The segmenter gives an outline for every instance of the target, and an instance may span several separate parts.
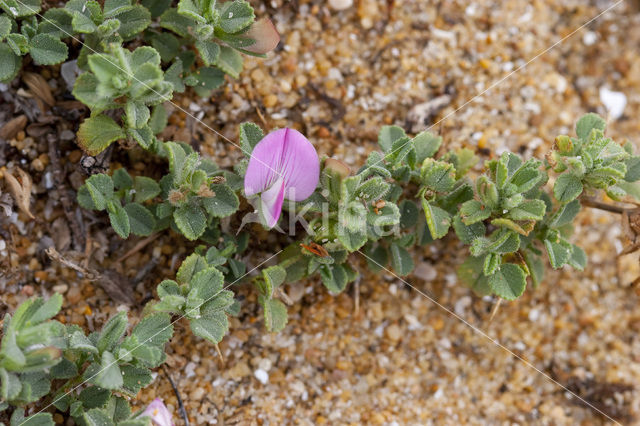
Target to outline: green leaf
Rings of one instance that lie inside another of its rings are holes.
[[[168,9],[172,2],[171,0],[141,0],[141,4],[151,12],[151,15],[154,19],[158,17]]]
[[[106,411],[98,408],[93,408],[83,413],[81,418],[84,425],[89,426],[115,426],[115,424],[109,416]]]
[[[121,238],[126,239],[129,235],[131,231],[131,226],[130,222],[129,217],[126,210],[122,206],[119,201],[111,202],[110,200],[107,204],[107,209],[111,225],[114,230]]]
[[[224,281],[224,277],[220,271],[214,267],[209,267],[195,274],[190,283],[190,287],[189,298],[197,298],[206,302],[220,293],[223,287]]]
[[[578,137],[584,141],[588,140],[592,130],[597,129],[601,131],[605,131],[606,124],[605,120],[596,114],[592,113],[588,113],[579,119],[576,125],[576,133]]]
[[[583,192],[583,185],[580,178],[570,173],[565,173],[558,177],[554,185],[553,191],[556,199],[562,203],[567,203],[577,198]]]
[[[336,294],[341,293],[345,289],[348,282],[348,277],[344,265],[322,265],[319,269],[320,274],[323,284],[331,293]]]
[[[192,75],[195,79],[194,89],[199,96],[204,97],[208,97],[211,91],[220,87],[224,82],[224,72],[218,69],[210,67],[201,67]]]
[[[625,175],[624,180],[628,182],[634,182],[640,179],[640,156],[632,156],[625,161],[626,168],[627,170]]]
[[[414,267],[414,263],[408,251],[404,248],[394,243],[390,245],[391,260],[392,266],[394,270],[398,275],[403,276],[408,274],[413,271]]]
[[[434,160],[431,157],[424,160],[421,169],[421,181],[424,186],[436,192],[448,192],[453,188],[455,181],[455,170],[452,164]]]
[[[16,77],[19,72],[21,67],[22,60],[20,56],[16,55],[8,45],[4,43],[0,43],[0,82],[8,83]]]
[[[367,215],[367,223],[372,226],[378,229],[385,226],[395,225],[399,223],[400,219],[400,212],[397,206],[393,203],[387,202],[384,207],[378,209],[377,213],[374,211],[369,211]]]
[[[157,50],[163,62],[170,62],[177,56],[180,51],[180,41],[176,37],[171,34],[166,32],[162,32],[153,35],[151,39],[151,44],[153,48]]]
[[[536,222],[532,220],[528,221],[515,221],[510,219],[502,218],[498,218],[491,220],[491,224],[497,227],[504,228],[511,230],[519,234],[524,236],[528,236],[535,227]]]
[[[226,1],[220,10],[220,18],[219,27],[226,33],[231,34],[236,33],[248,27],[254,21],[255,17],[253,9],[247,1],[242,0]]]
[[[558,228],[573,222],[573,221],[581,209],[581,205],[579,200],[574,200],[566,204],[561,205],[551,218],[549,222],[549,226]]]
[[[470,249],[471,254],[474,256],[480,256],[489,252],[493,252],[501,254],[511,253],[517,251],[520,245],[520,239],[517,233],[504,229],[498,229],[491,234],[488,238],[480,237],[473,240]]]
[[[478,196],[480,200],[480,205],[488,206],[488,210],[493,210],[498,208],[500,203],[500,198],[496,184],[491,181],[488,177],[484,175],[479,177],[476,181],[476,188]]]
[[[235,50],[230,47],[226,46],[220,46],[220,53],[217,58],[214,65],[227,74],[234,78],[238,78],[243,66],[243,59],[241,55]]]
[[[288,321],[288,318],[286,306],[279,300],[275,299],[264,299],[263,297],[262,302],[264,313],[265,326],[269,332],[277,333],[283,330]]]
[[[36,311],[32,313],[29,319],[26,323],[26,325],[35,325],[47,320],[51,318],[57,314],[60,310],[63,301],[62,296],[58,293],[54,293],[48,300],[38,307]]]
[[[103,327],[100,333],[96,346],[100,352],[113,350],[116,345],[125,332],[128,322],[126,312],[123,311],[110,318],[106,324]]]
[[[559,269],[569,261],[571,254],[571,245],[562,243],[562,241],[558,242],[553,242],[546,239],[544,243],[549,259],[551,266],[555,269]]]
[[[263,295],[270,299],[273,295],[273,290],[280,286],[280,285],[284,283],[286,276],[286,271],[282,266],[276,265],[264,269],[262,273],[266,286],[266,293]]]
[[[83,403],[83,408],[88,409],[96,408],[105,406],[111,395],[111,390],[103,389],[97,386],[91,386],[82,390],[78,396],[78,399]]]
[[[144,387],[148,386],[153,380],[150,370],[129,365],[126,365],[121,368],[123,380],[123,387],[134,396]]]
[[[587,258],[586,254],[583,249],[577,246],[572,244],[572,250],[571,255],[567,263],[576,269],[582,271],[586,266],[587,262]]]
[[[103,11],[105,19],[113,17],[117,13],[123,10],[129,9],[131,6],[131,0],[105,0],[104,2]]]
[[[464,224],[458,214],[453,219],[453,226],[456,234],[462,243],[466,244],[470,244],[475,239],[484,236],[486,232],[486,228],[482,222],[477,222],[473,224],[469,225]]]
[[[146,125],[139,129],[127,128],[127,134],[140,145],[143,149],[151,149],[156,139],[149,125]]]
[[[159,184],[153,179],[147,177],[141,176],[136,176],[134,180],[133,187],[134,191],[134,201],[137,203],[142,203],[145,201],[150,200],[160,194],[161,190]]]
[[[147,9],[139,5],[134,5],[133,7],[125,9],[120,12],[115,14],[114,17],[119,20],[121,24],[118,33],[126,40],[131,39],[148,27],[151,22],[151,14]]]
[[[207,22],[204,11],[201,7],[199,7],[202,2],[197,0],[179,0],[177,12],[182,15],[190,18],[198,22],[203,23]]]
[[[173,8],[169,8],[161,15],[160,22],[160,26],[170,30],[183,37],[189,37],[189,28],[195,28],[195,21],[192,19],[179,13],[177,9]]]
[[[28,417],[23,420],[20,420],[19,426],[55,426],[52,415],[49,413],[38,413]]]
[[[223,312],[218,312],[206,317],[190,320],[190,328],[194,334],[212,343],[216,344],[220,342],[228,330],[228,320],[226,314]]]
[[[462,282],[476,293],[480,295],[486,295],[491,294],[491,288],[489,287],[488,278],[483,274],[484,256],[478,257],[469,256],[458,268],[457,271],[458,276]]]
[[[72,333],[69,339],[69,346],[71,349],[75,349],[80,351],[87,352],[94,354],[98,354],[98,350],[92,342],[85,336],[83,332],[79,331],[75,331],[77,332]]]
[[[78,141],[82,149],[90,155],[94,156],[98,154],[108,147],[114,141],[125,138],[126,134],[114,120],[104,115],[96,115],[88,118],[81,124],[77,133]]]
[[[491,289],[497,296],[507,300],[514,300],[523,294],[526,287],[526,275],[524,271],[520,266],[511,263],[507,263],[500,266],[500,268],[490,277],[488,282]]]
[[[78,375],[78,370],[75,364],[71,361],[63,357],[62,360],[52,367],[51,366],[50,373],[52,378],[61,379],[69,379],[74,377]]]
[[[162,132],[167,125],[168,121],[168,116],[165,107],[161,104],[155,106],[152,110],[150,118],[148,124],[153,134],[158,134]]]
[[[514,208],[509,211],[508,218],[515,220],[527,220],[525,221],[534,220],[542,220],[544,216],[546,208],[546,204],[541,200],[526,200],[518,206]]]
[[[524,256],[525,262],[529,271],[531,275],[533,287],[537,288],[542,281],[544,274],[544,265],[542,261],[541,257],[534,253],[530,250],[524,250]]]
[[[422,198],[422,205],[429,230],[434,239],[438,239],[444,237],[447,233],[451,225],[452,219],[451,215],[443,209],[431,204],[426,200]]]
[[[37,14],[41,9],[41,0],[4,0],[0,2],[0,7],[8,14],[14,18],[23,18],[29,16]]]
[[[85,181],[85,185],[93,203],[96,209],[103,210],[107,208],[107,204],[114,196],[114,185],[111,177],[105,174],[94,174]]]
[[[402,138],[406,137],[404,130],[398,126],[383,126],[379,133],[378,139],[378,143],[384,153],[390,151],[395,141]]]
[[[413,139],[413,144],[415,148],[416,154],[416,164],[422,164],[426,158],[432,157],[436,154],[440,147],[442,142],[442,137],[435,135],[428,131],[424,131],[416,135]]]
[[[207,268],[208,267],[206,259],[202,256],[196,253],[193,253],[186,258],[182,263],[178,271],[176,276],[176,280],[181,284],[186,284],[190,282],[197,273]]]
[[[410,200],[403,200],[400,204],[399,208],[400,214],[400,225],[403,229],[407,229],[412,227],[416,225],[418,220],[419,214],[419,209],[416,204],[416,203]]]
[[[103,351],[101,358],[101,362],[97,371],[93,372],[92,376],[94,376],[92,380],[95,384],[105,389],[114,390],[123,387],[123,379],[121,371],[115,358],[112,353],[108,351]]]
[[[12,400],[16,398],[20,393],[22,386],[19,377],[15,374],[8,372],[4,369],[0,367],[0,397],[4,400]]]
[[[218,184],[212,188],[215,194],[213,197],[204,198],[202,201],[205,209],[212,217],[225,217],[229,216],[238,210],[239,206],[239,199],[232,189],[228,185],[222,184]]]
[[[137,203],[127,203],[124,208],[127,214],[130,225],[130,229],[133,234],[140,236],[147,236],[151,234],[155,228],[156,222],[152,213],[145,207]]]
[[[491,213],[490,209],[486,208],[482,203],[476,200],[470,200],[463,203],[460,209],[460,216],[463,223],[467,225],[471,225],[475,223],[481,222],[486,219],[490,217]]]
[[[0,16],[0,40],[1,40],[8,35],[11,31],[12,26],[11,21],[8,17],[1,15]]]
[[[195,240],[203,234],[206,228],[206,217],[202,208],[196,205],[190,204],[185,204],[176,209],[173,214],[173,217],[178,228],[187,239],[191,240]]]
[[[150,111],[148,107],[142,103],[130,100],[125,104],[124,108],[126,116],[125,116],[127,125],[131,128],[139,129],[143,127],[148,123],[150,116]]]
[[[94,74],[88,72],[80,75],[75,82],[72,93],[76,99],[80,101],[91,108],[92,111],[99,112],[108,109],[113,106],[110,99],[101,97],[97,94],[99,81]]]
[[[242,151],[248,157],[249,157],[255,146],[263,139],[264,135],[262,129],[258,125],[249,122],[245,122],[240,125],[239,134],[239,139]]]
[[[488,277],[494,274],[500,266],[502,261],[502,256],[498,254],[494,253],[488,253],[485,258],[484,262],[483,271],[484,275]]]
[[[350,231],[343,229],[338,235],[338,239],[343,246],[350,252],[353,252],[361,248],[367,241],[367,236],[365,232],[361,231]]]
[[[220,53],[220,45],[212,41],[205,40],[203,41],[196,41],[195,46],[199,53],[205,65],[209,66],[211,65],[215,65],[218,60]]]
[[[386,182],[381,176],[375,176],[366,180],[358,187],[357,192],[358,196],[367,202],[371,202],[376,201],[383,197],[388,193],[390,188],[390,184]]]
[[[125,189],[130,189],[133,184],[133,180],[127,171],[123,168],[118,168],[120,169],[115,170],[112,176],[113,183],[118,190]]]

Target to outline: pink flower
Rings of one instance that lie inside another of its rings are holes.
[[[265,18],[254,22],[245,35],[246,38],[255,40],[255,43],[243,48],[245,50],[258,54],[264,54],[276,48],[280,40],[280,36],[272,23],[269,19]]]
[[[265,224],[270,228],[275,226],[280,216],[284,199],[296,201],[302,201],[309,197],[317,187],[319,178],[319,161],[315,148],[301,133],[293,129],[285,128],[270,133],[259,142],[253,150],[246,173],[244,183],[246,197],[260,195],[260,212]]]
[[[171,414],[161,399],[157,398],[149,404],[145,410],[142,415],[145,416],[151,417],[152,423],[157,426],[174,426]]]

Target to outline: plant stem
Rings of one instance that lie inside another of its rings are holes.
[[[184,421],[186,426],[190,426],[190,425],[186,411],[184,407],[182,399],[178,390],[167,369],[165,363],[162,366],[164,372],[172,387],[177,399],[179,406],[179,410]]]
[[[622,207],[605,203],[589,198],[581,198],[581,204],[585,206],[602,210],[618,214],[621,214],[626,210]]]

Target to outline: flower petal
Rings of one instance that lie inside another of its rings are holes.
[[[143,416],[147,416],[151,418],[153,424],[159,426],[173,426],[172,418],[171,414],[161,399],[157,398],[149,404],[143,413]]]
[[[296,201],[301,201],[309,197],[317,186],[319,178],[319,161],[315,148],[301,133],[293,129],[284,128],[270,133],[259,142],[253,150],[245,176],[245,194],[249,196],[261,193],[272,187],[279,178],[284,178],[284,198]]]
[[[272,23],[269,19],[265,18],[257,21],[251,26],[245,35],[248,38],[255,40],[255,43],[244,48],[245,50],[259,54],[264,54],[276,48],[280,40],[280,36]]]
[[[279,178],[271,188],[261,194],[261,212],[263,215],[266,223],[269,228],[273,228],[277,223],[280,216],[284,199],[284,193],[285,187],[283,178]]]

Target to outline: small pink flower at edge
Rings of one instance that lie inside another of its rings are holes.
[[[280,40],[280,36],[269,18],[263,18],[253,23],[245,35],[247,38],[255,40],[254,44],[244,47],[244,50],[258,54],[264,54],[275,49]]]
[[[174,426],[171,414],[163,402],[160,398],[157,398],[149,404],[145,410],[142,415],[147,416],[151,418],[153,424],[157,426]]]
[[[270,228],[275,226],[280,216],[284,199],[296,201],[302,201],[309,197],[317,187],[319,179],[319,160],[315,148],[301,133],[293,129],[285,128],[270,133],[259,142],[253,150],[245,176],[244,185],[246,196],[260,195],[260,212],[266,224]]]

